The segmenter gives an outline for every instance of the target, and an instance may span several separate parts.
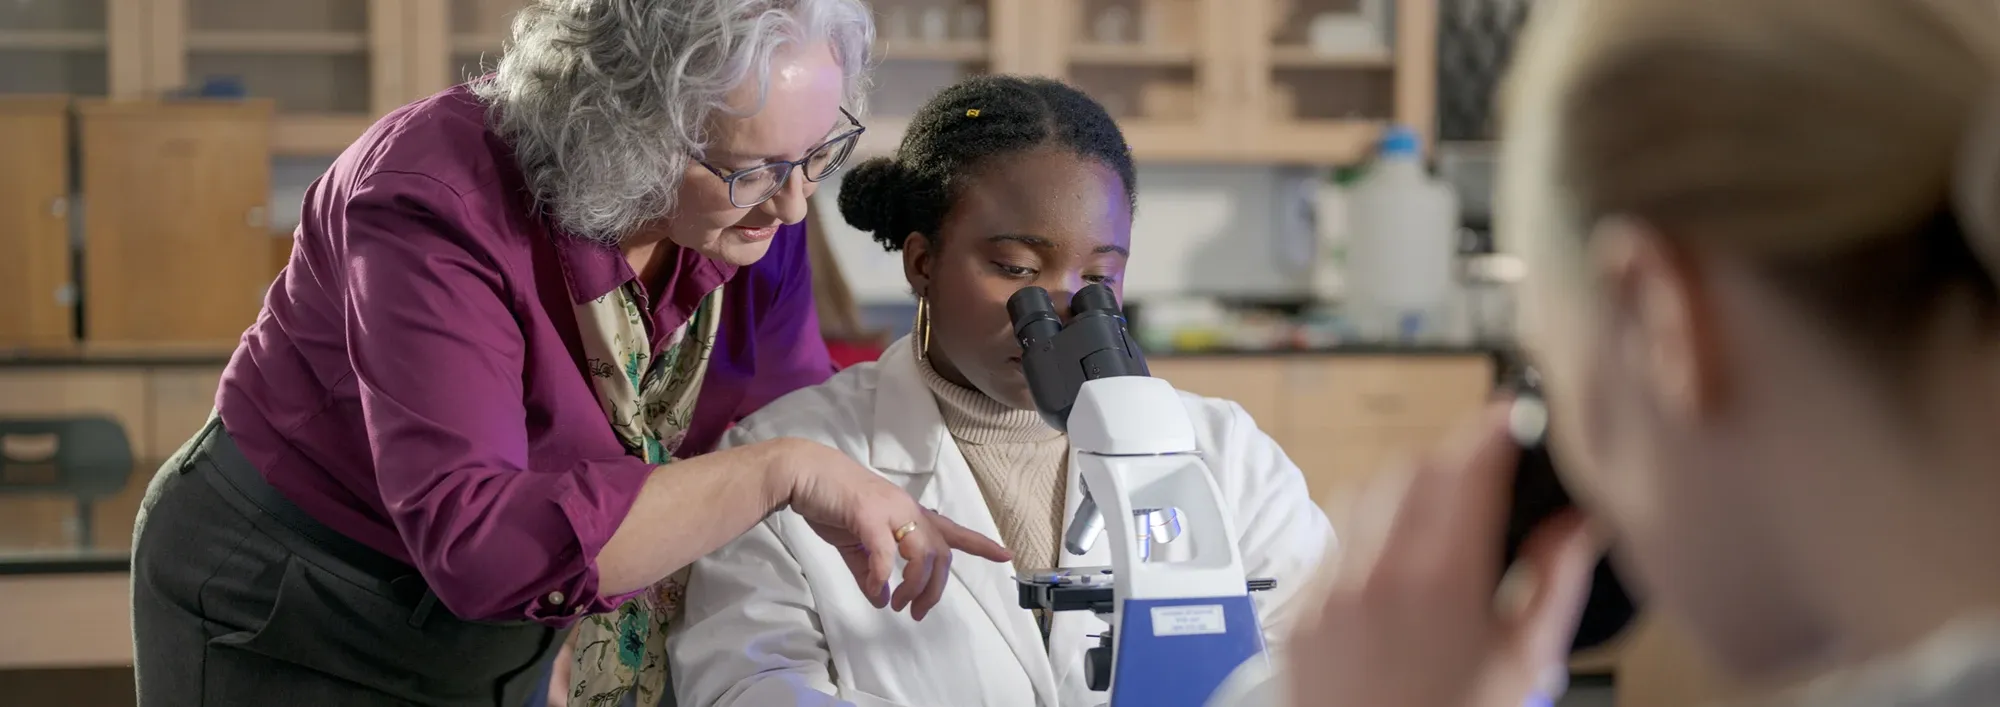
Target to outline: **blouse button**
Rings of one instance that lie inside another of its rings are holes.
[[[561,605],[565,602],[566,596],[560,591],[552,591],[545,598],[547,603],[553,605]]]

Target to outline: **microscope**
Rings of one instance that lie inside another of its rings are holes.
[[[1261,626],[1248,592],[1274,588],[1272,579],[1246,580],[1233,521],[1197,445],[1195,431],[1178,392],[1168,382],[1150,376],[1142,355],[1128,334],[1121,308],[1109,288],[1093,284],[1074,293],[1066,326],[1045,289],[1029,286],[1009,298],[1008,311],[1023,351],[1022,364],[1036,406],[1048,424],[1069,434],[1071,465],[1080,475],[1083,497],[1064,534],[1065,551],[1082,556],[1104,535],[1110,538],[1111,567],[1040,570],[1016,577],[1021,607],[1048,612],[1090,610],[1111,626],[1085,655],[1089,688],[1109,693],[1108,707],[1201,707],[1241,665],[1266,661]]]

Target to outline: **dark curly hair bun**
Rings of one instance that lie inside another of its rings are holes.
[[[952,200],[951,183],[986,159],[1053,145],[1112,167],[1123,179],[1128,202],[1136,207],[1136,176],[1131,154],[1116,123],[1099,104],[1077,89],[1053,79],[1006,75],[982,75],[968,78],[937,93],[913,118],[895,158],[873,158],[852,167],[841,180],[838,202],[842,216],[852,227],[869,232],[886,250],[899,251],[910,233],[920,233],[934,240]]]
[[[877,157],[862,162],[850,168],[842,178],[838,195],[838,206],[843,219],[854,228],[868,232],[887,249],[893,250],[900,247],[902,239],[908,233],[891,233],[890,228],[901,220],[895,211],[900,200],[893,195],[905,190],[900,186],[906,181],[906,170],[893,158]]]

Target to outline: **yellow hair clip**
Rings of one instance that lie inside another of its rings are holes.
[[[965,116],[971,118],[976,118],[980,116],[980,109],[975,108],[969,109],[965,112]]]

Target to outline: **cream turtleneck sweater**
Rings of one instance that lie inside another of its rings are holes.
[[[1065,435],[1047,425],[1036,410],[1016,410],[975,390],[959,386],[942,378],[922,355],[917,357],[920,375],[937,402],[946,427],[968,463],[1001,535],[1000,541],[1013,552],[1016,571],[1053,568],[1057,564],[1064,505],[1068,443]]]

